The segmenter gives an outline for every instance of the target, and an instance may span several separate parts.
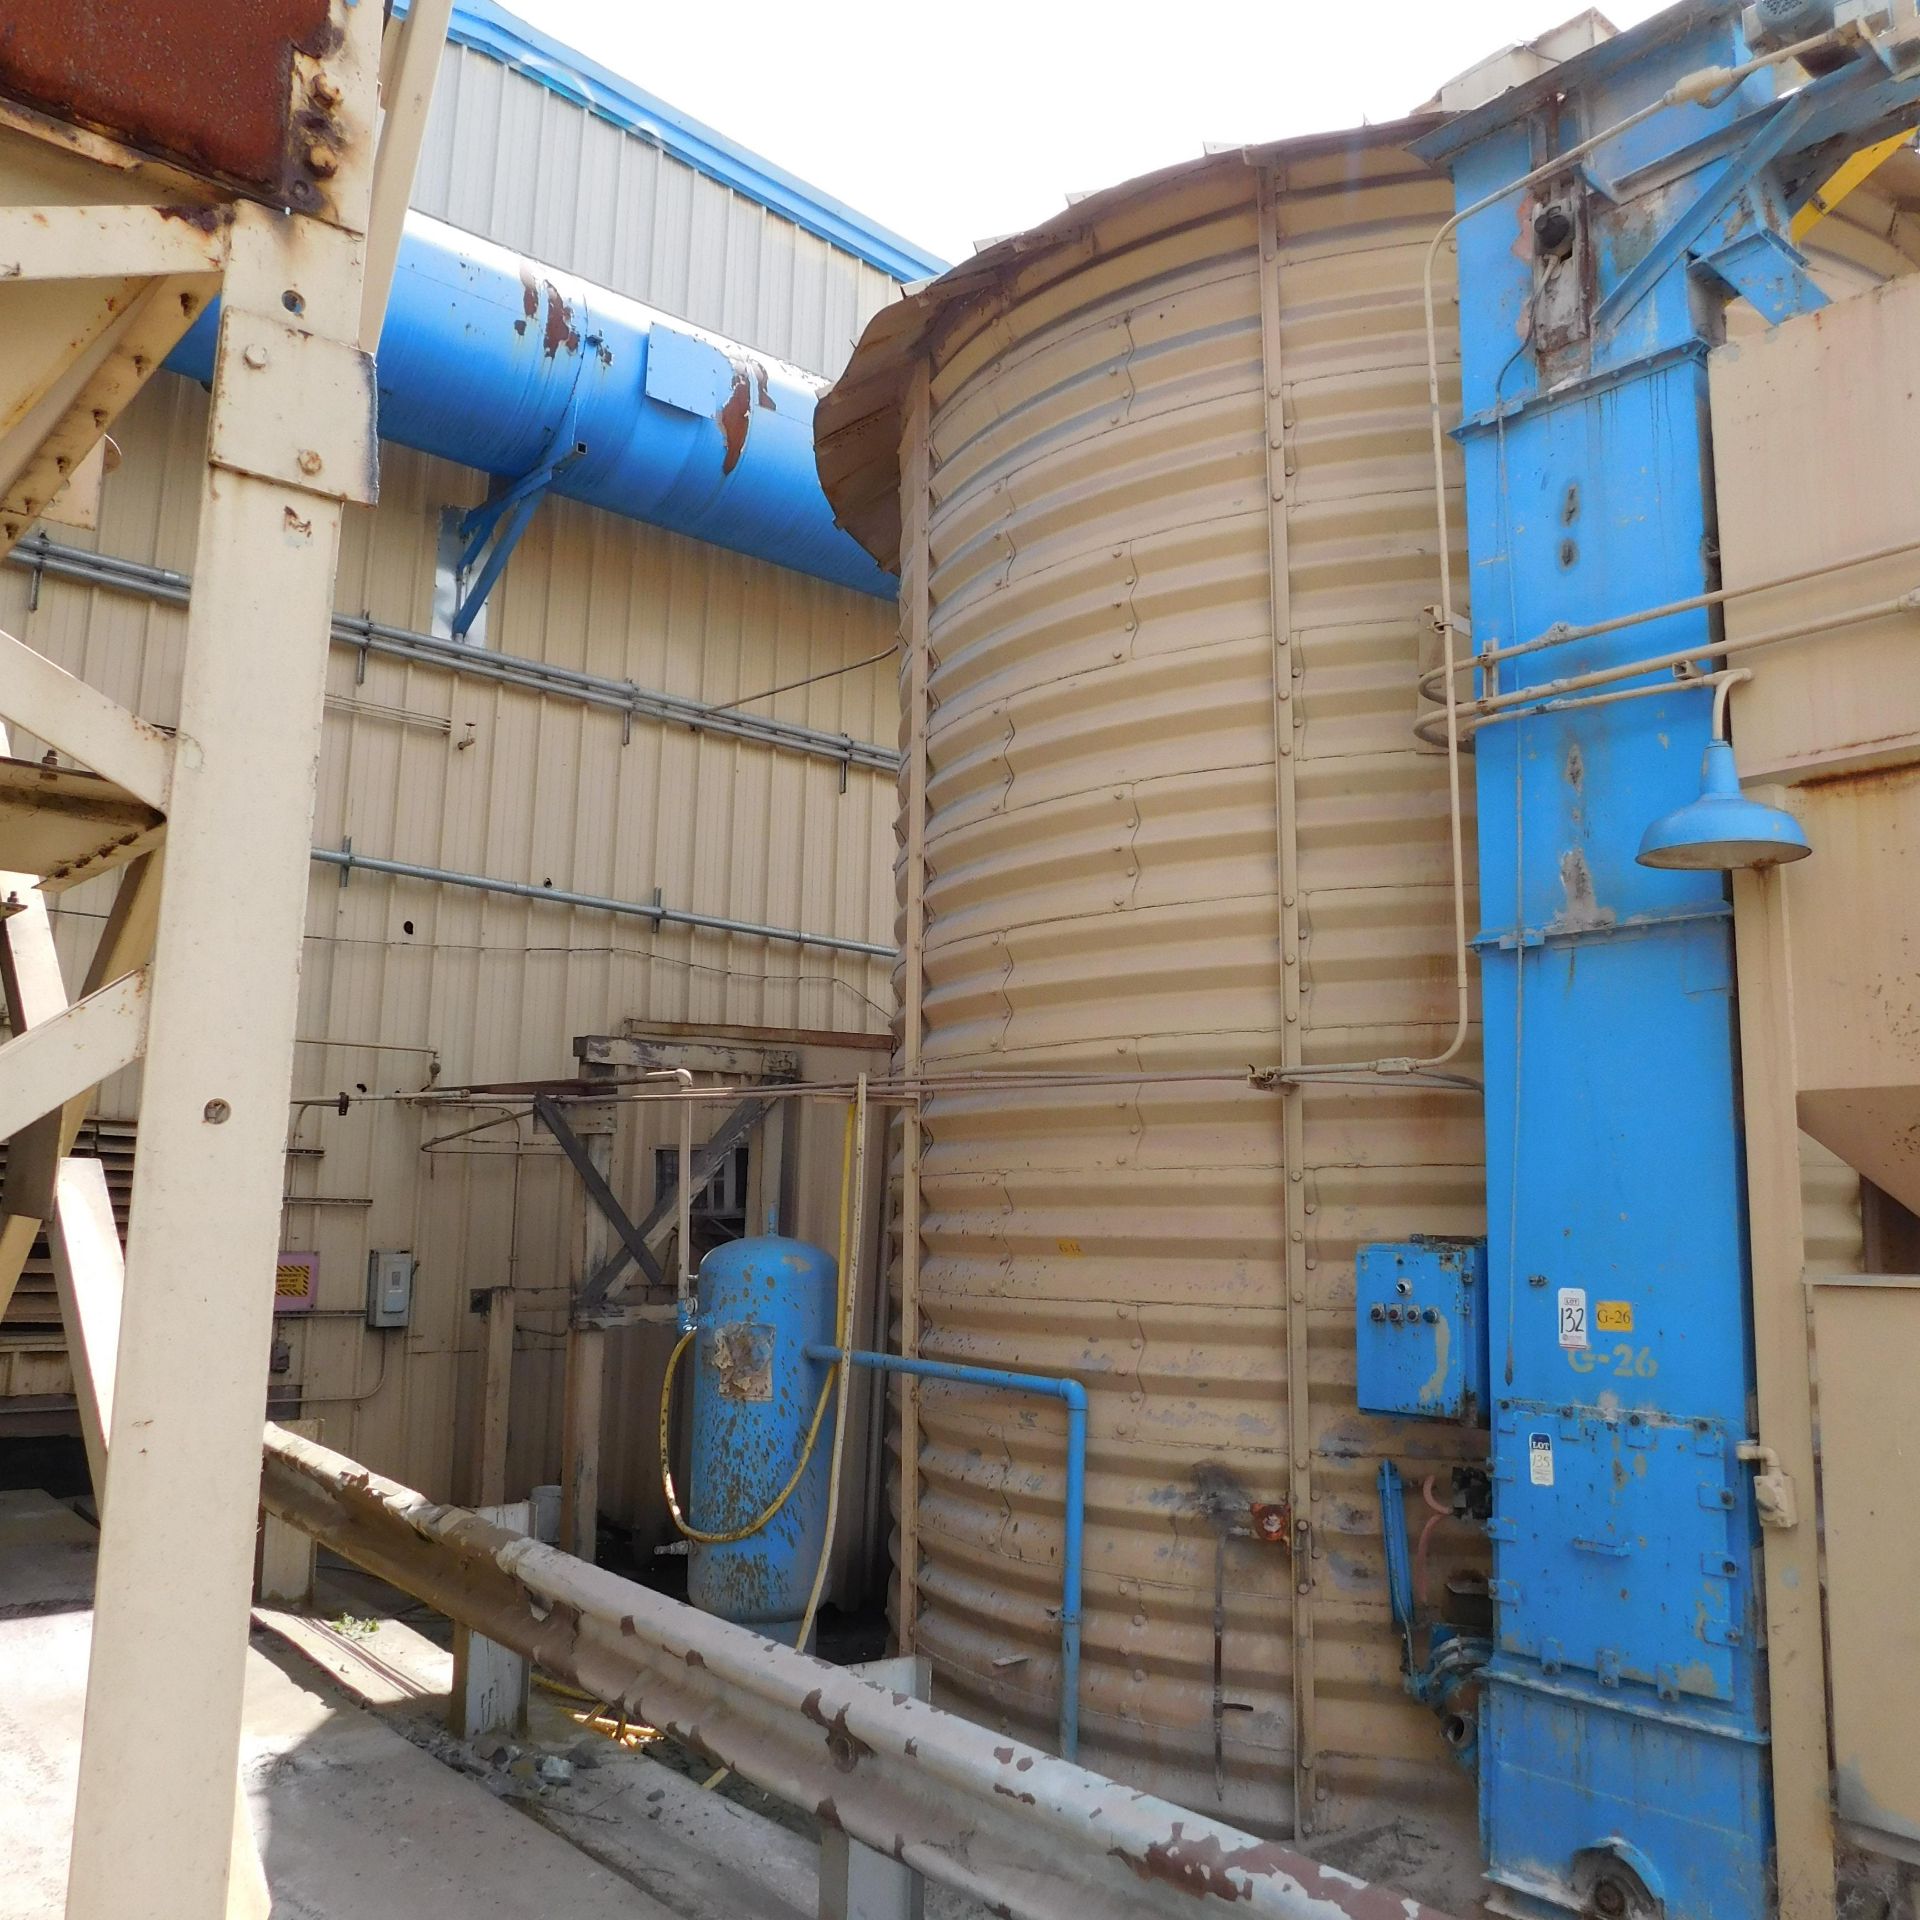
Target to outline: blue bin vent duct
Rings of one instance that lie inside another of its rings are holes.
[[[1785,853],[1784,828],[1741,799],[1702,673],[1676,678],[1659,657],[1712,664],[1722,636],[1702,598],[1717,586],[1707,356],[1736,295],[1772,322],[1825,301],[1790,241],[1792,211],[1848,150],[1914,124],[1920,68],[1892,69],[1855,41],[1804,85],[1777,94],[1774,73],[1748,70],[1737,0],[1687,0],[1416,141],[1454,179],[1472,644],[1482,663],[1512,649],[1497,690],[1513,702],[1475,737],[1488,1201],[1494,1637],[1485,1675],[1478,1764],[1491,1905],[1519,1920],[1769,1920],[1777,1911],[1757,1507],[1745,1449],[1756,1402],[1730,912],[1722,867]],[[1616,674],[1626,699],[1555,701],[1556,677]]]
[[[385,439],[483,472],[510,486],[541,476],[552,492],[872,595],[892,599],[898,583],[836,524],[818,479],[813,450],[813,415],[823,380],[419,214],[409,214],[378,354],[379,433]],[[172,370],[204,382],[212,377],[217,307],[202,317],[166,362]]]

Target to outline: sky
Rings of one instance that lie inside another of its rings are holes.
[[[515,13],[900,235],[954,263],[983,242],[1053,216],[1067,200],[1224,144],[1250,143],[1398,118],[1430,96],[1442,81],[1503,46],[1532,38],[1580,10],[1579,0],[1221,0],[987,1],[931,6],[908,0],[836,0],[813,8],[735,0],[724,6],[637,4],[637,0],[504,0]],[[1657,12],[1661,0],[1613,0],[1602,9],[1621,28]]]

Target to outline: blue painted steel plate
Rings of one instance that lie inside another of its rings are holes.
[[[1549,1673],[1565,1666],[1596,1674],[1604,1686],[1639,1680],[1667,1697],[1733,1698],[1736,1648],[1744,1637],[1745,1587],[1737,1587],[1729,1440],[1720,1425],[1509,1402],[1496,1412],[1494,1441],[1497,1643],[1500,1651],[1539,1660]]]

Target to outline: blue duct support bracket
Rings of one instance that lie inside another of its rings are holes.
[[[455,564],[461,595],[450,624],[453,639],[465,640],[541,501],[560,475],[587,453],[587,444],[572,439],[574,410],[570,407],[568,421],[560,437],[564,450],[539,464],[533,471],[495,493],[460,519],[459,532],[468,541]]]
[[[1495,1630],[1482,1713],[1481,1812],[1488,1871],[1503,1912],[1545,1920],[1601,1913],[1627,1920],[1766,1920],[1773,1862],[1753,1491],[1739,1458],[1753,1387],[1730,920],[1721,873],[1651,870],[1634,857],[1648,823],[1695,798],[1712,707],[1682,680],[1648,672],[1641,699],[1508,715],[1476,736],[1488,1186]],[[1750,292],[1769,319],[1819,303],[1784,223],[1843,148],[1912,119],[1920,88],[1860,49],[1782,102],[1766,69],[1663,105],[1681,79],[1746,61],[1736,0],[1688,1],[1516,88],[1416,144],[1455,179],[1472,635],[1480,651],[1698,595],[1715,586],[1706,359],[1728,291]],[[1711,660],[1716,617],[1696,609],[1501,662],[1498,692],[1668,653]],[[1576,164],[1519,187],[1554,155],[1619,127]]]
[[[377,357],[378,426],[381,437],[486,474],[516,490],[545,473],[546,490],[887,600],[897,595],[897,581],[836,525],[814,466],[813,415],[824,381],[415,213],[408,215]],[[202,382],[211,377],[219,309],[216,304],[191,328],[165,364]]]
[[[957,1363],[854,1350],[845,1357],[856,1368],[1061,1399],[1067,1410],[1068,1427],[1062,1556],[1062,1600],[1060,1609],[1061,1685],[1058,1724],[1060,1757],[1074,1760],[1078,1755],[1088,1396],[1084,1384],[1072,1378],[1036,1375]],[[838,1347],[815,1345],[806,1350],[811,1359],[829,1361],[840,1358]]]

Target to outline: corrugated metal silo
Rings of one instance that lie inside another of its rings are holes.
[[[1471,1872],[1471,1791],[1428,1713],[1403,1695],[1387,1616],[1373,1471],[1382,1454],[1436,1471],[1479,1450],[1473,1434],[1363,1419],[1353,1405],[1353,1251],[1362,1240],[1480,1224],[1479,1108],[1471,1096],[1386,1078],[1284,1094],[1247,1085],[1247,1067],[1436,1054],[1453,1035],[1455,976],[1445,761],[1412,736],[1437,577],[1419,276],[1447,191],[1400,147],[1405,128],[1216,158],[1103,196],[940,281],[937,310],[889,309],[827,405],[821,465],[849,523],[887,542],[889,502],[859,524],[856,438],[876,412],[905,408],[901,471],[916,472],[902,368],[930,360],[923,1067],[928,1074],[1089,1071],[1129,1083],[934,1094],[924,1106],[920,1350],[1079,1375],[1093,1391],[1082,1747],[1089,1762],[1187,1804],[1286,1829],[1299,1782],[1310,1831],[1349,1827],[1390,1806],[1409,1832],[1454,1822],[1450,1852]],[[1063,1438],[1051,1413],[928,1386],[923,1389],[917,1640],[962,1709],[1044,1739],[1054,1713]],[[1250,1506],[1294,1502],[1292,1546],[1251,1538]],[[910,603],[920,560],[900,554]]]
[[[1253,1827],[1309,1834],[1315,1853],[1465,1910],[1478,1897],[1473,1788],[1429,1711],[1405,1694],[1385,1590],[1376,1468],[1391,1457],[1411,1487],[1485,1455],[1480,1431],[1361,1415],[1353,1382],[1354,1258],[1363,1242],[1483,1230],[1481,1101],[1403,1072],[1259,1091],[1246,1070],[1436,1056],[1455,1034],[1456,976],[1446,757],[1415,739],[1418,674],[1437,660],[1438,560],[1421,290],[1424,257],[1451,199],[1404,147],[1421,122],[1212,157],[1085,200],[1040,229],[999,244],[878,316],[819,415],[819,467],[842,523],[902,576],[904,1049],[926,1083],[917,1155],[909,1125],[902,1331],[926,1355],[1079,1376],[1092,1394],[1081,1757],[1122,1779]],[[1064,1430],[1052,1409],[925,1383],[899,1520],[913,1633],[949,1705],[1044,1743],[1056,1714]],[[1479,1530],[1441,1519],[1430,1537],[1435,1599],[1480,1581]],[[1808,1187],[1838,1259],[1855,1258],[1858,1189],[1816,1168]],[[1436,261],[1443,417],[1457,417],[1450,248]],[[1254,1538],[1254,1506],[1286,1507],[1285,1546]],[[1478,1076],[1477,1026],[1445,1071]]]

